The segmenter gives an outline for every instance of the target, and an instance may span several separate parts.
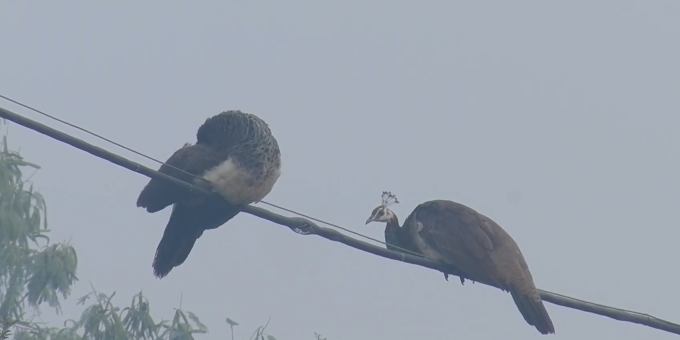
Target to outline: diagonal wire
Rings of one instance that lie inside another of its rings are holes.
[[[342,243],[350,247],[382,257],[428,268],[446,273],[455,270],[452,274],[463,278],[467,278],[455,268],[438,261],[423,257],[418,257],[373,245],[348,236],[333,229],[318,226],[312,220],[286,217],[258,207],[248,205],[243,208],[247,213],[286,227],[300,234],[300,227],[306,225],[317,229],[317,235],[326,239]],[[0,107],[0,117],[4,118],[30,129],[117,165],[150,178],[157,178],[180,188],[197,192],[214,199],[224,199],[215,197],[215,193],[149,168],[69,135]],[[643,313],[608,306],[590,302],[538,289],[542,300],[561,306],[608,317],[616,320],[638,324],[680,335],[680,325]],[[483,284],[498,288],[496,285],[479,281]]]
[[[281,210],[298,215],[299,216],[333,227],[364,238],[370,240],[377,242],[384,245],[388,245],[384,242],[379,240],[359,233],[345,228],[333,223],[324,221],[302,213],[271,203],[263,201],[259,201],[262,203]],[[415,256],[424,257],[420,254],[398,247],[394,247],[403,252],[405,252]]]
[[[197,179],[207,182],[205,178],[197,176],[182,169],[175,167],[157,159],[137,151],[94,132],[54,116],[4,95],[0,94],[0,98],[4,99],[15,104],[35,112],[46,117],[84,132],[109,143],[117,146],[138,155],[160,164],[165,165]],[[362,234],[352,230],[345,228],[333,223],[324,221],[294,210],[261,200],[259,203],[262,203],[270,206],[317,222],[339,229],[346,232],[378,243],[387,246],[385,242],[379,240]],[[389,245],[402,252],[416,256],[425,258],[424,256],[415,252],[397,246]]]
[[[44,116],[64,124],[82,131],[98,138],[143,157],[153,161],[162,164],[166,164],[159,160],[132,149],[105,137],[69,122],[61,119],[42,111],[0,94],[0,98],[2,98],[13,103],[23,107],[40,114]],[[200,178],[181,169],[168,165],[170,167],[189,175]]]

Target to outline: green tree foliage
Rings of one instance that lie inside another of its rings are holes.
[[[71,287],[76,281],[77,256],[73,246],[61,243],[51,244],[48,235],[45,201],[41,195],[34,190],[28,179],[23,178],[22,168],[40,169],[37,165],[27,162],[17,153],[8,149],[6,135],[0,146],[0,261],[0,319],[24,320],[30,307],[37,313],[40,305],[46,304],[60,312],[60,296],[64,299],[69,296]]]
[[[53,309],[57,314],[61,314],[61,302],[69,297],[72,287],[78,280],[76,275],[78,260],[75,249],[67,243],[52,243],[48,235],[46,200],[33,187],[29,177],[24,178],[25,169],[34,174],[40,167],[24,160],[20,154],[9,149],[6,134],[0,145],[0,340],[7,340],[12,336],[18,340],[193,340],[195,335],[208,333],[208,329],[193,312],[176,308],[172,319],[156,322],[152,316],[149,302],[141,291],[131,299],[130,305],[122,309],[112,304],[115,292],[109,295],[93,290],[76,302],[85,307],[79,319],[66,321],[62,327],[51,327],[33,319],[40,314],[40,307],[46,305]],[[277,340],[274,336],[265,333],[266,325],[257,328],[249,340]],[[231,332],[231,339],[234,340],[234,328],[238,323],[227,317],[226,322]],[[315,339],[322,339],[316,332]]]

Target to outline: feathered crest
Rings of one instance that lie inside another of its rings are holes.
[[[382,206],[386,207],[393,204],[398,204],[399,202],[396,196],[390,192],[386,191],[383,191],[382,196]]]

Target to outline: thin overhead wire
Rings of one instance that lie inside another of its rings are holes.
[[[33,107],[1,94],[0,93],[0,98],[4,99],[15,104],[35,112],[48,118],[79,130],[114,145],[138,155],[155,162],[172,168],[199,180],[206,181],[203,177],[197,176],[182,169],[175,167],[164,162],[128,147],[87,129],[54,116]],[[385,242],[379,240],[362,234],[340,226],[336,224],[312,217],[312,216],[262,200],[258,202],[308,219],[309,219],[338,229],[365,239],[373,241],[386,246]],[[393,247],[403,252],[420,257],[424,257],[422,255],[400,247]]]
[[[315,235],[331,241],[338,242],[358,250],[373,254],[385,258],[424,267],[470,280],[475,281],[457,269],[442,262],[420,256],[416,256],[382,247],[353,238],[334,229],[319,226],[309,219],[296,217],[287,217],[253,205],[248,205],[243,208],[243,212],[269,221],[275,224],[286,227],[295,232],[305,235]],[[152,169],[69,135],[0,107],[0,117],[11,121],[99,158],[126,169],[180,188],[202,195],[207,198],[223,200],[224,198],[213,192]],[[673,323],[647,314],[586,301],[539,289],[538,290],[542,300],[553,304],[586,312],[608,317],[616,320],[643,325],[660,330],[680,335],[680,324]],[[476,282],[498,288],[494,283],[486,280],[481,280]]]

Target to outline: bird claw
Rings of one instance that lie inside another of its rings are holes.
[[[294,232],[295,232],[302,235],[307,235],[312,234],[313,230],[314,232],[314,227],[306,223],[303,224],[297,227],[292,228]]]
[[[465,279],[464,277],[460,276],[459,276],[461,284],[464,285]],[[445,280],[448,281],[449,281],[448,276],[449,278],[449,274],[448,273],[444,273]]]

